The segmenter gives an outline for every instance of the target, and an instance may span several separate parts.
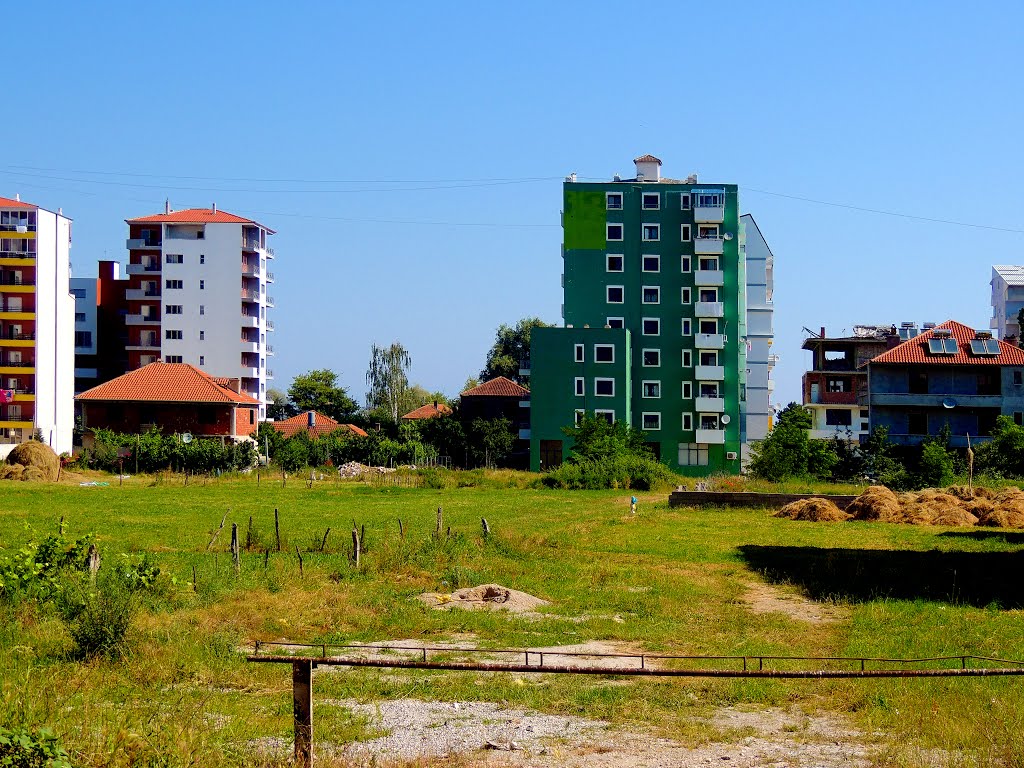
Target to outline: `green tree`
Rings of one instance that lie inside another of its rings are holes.
[[[927,441],[923,444],[916,480],[917,484],[923,487],[943,487],[949,484],[954,476],[954,459],[948,450],[938,441]]]
[[[337,376],[331,369],[313,370],[295,377],[288,391],[288,397],[298,411],[314,410],[341,422],[349,421],[358,408],[344,387],[339,386]]]
[[[366,374],[367,392],[367,406],[372,409],[380,409],[390,414],[392,421],[397,422],[400,414],[400,408],[409,386],[407,372],[411,364],[411,355],[398,341],[385,348],[372,344],[370,365]]]
[[[431,392],[421,385],[417,384],[413,384],[407,388],[402,398],[398,411],[399,415],[407,413],[417,408],[434,402],[441,403],[448,405],[448,399],[442,392]]]
[[[504,376],[524,386],[529,386],[528,379],[519,375],[521,361],[529,357],[531,331],[538,327],[548,327],[548,324],[536,317],[527,317],[518,321],[514,327],[503,324],[498,327],[494,344],[488,352],[485,366],[478,377],[483,382],[499,376]]]
[[[267,409],[267,417],[274,420],[283,420],[292,417],[298,413],[297,409],[290,401],[287,394],[276,388],[271,388],[267,390],[267,395],[269,402]]]
[[[1006,477],[1024,477],[1024,426],[1017,425],[1010,416],[1002,415],[997,417],[991,440],[980,444],[974,443],[976,471]]]
[[[572,452],[569,461],[597,461],[628,455],[649,457],[653,455],[644,442],[645,434],[628,426],[624,421],[609,422],[605,419],[588,413],[584,415],[579,424],[573,427],[563,427],[562,432],[573,440]]]
[[[808,432],[812,425],[811,416],[798,404],[792,401],[779,415],[774,427],[765,439],[754,443],[751,450],[750,472],[760,478],[775,481],[790,477],[807,475],[811,449]],[[820,463],[820,451],[816,451],[816,457]]]
[[[912,484],[910,476],[903,464],[896,456],[896,445],[888,438],[889,430],[887,426],[878,426],[871,431],[864,446],[864,453],[867,472],[874,482],[880,483],[894,490],[903,490],[909,488]]]
[[[516,437],[512,430],[512,423],[506,418],[489,419],[477,418],[470,423],[470,436],[477,453],[477,460],[487,465],[499,465],[511,454]]]

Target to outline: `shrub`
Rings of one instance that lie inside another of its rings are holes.
[[[0,727],[0,765],[4,768],[72,768],[72,764],[67,753],[60,745],[55,735],[48,729],[33,730],[25,727],[10,729]]]
[[[678,477],[665,466],[649,456],[623,455],[601,459],[567,462],[546,474],[543,479],[544,485],[551,488],[596,490],[620,488],[625,489],[648,490],[674,486]]]
[[[120,575],[115,571],[102,576],[93,584],[80,580],[68,582],[59,601],[59,612],[75,644],[77,655],[83,658],[99,657],[118,658],[127,650],[126,641],[131,622],[138,605],[138,600]]]

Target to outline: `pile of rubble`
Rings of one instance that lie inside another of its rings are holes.
[[[396,472],[395,468],[383,467],[373,467],[362,464],[358,462],[349,462],[340,466],[337,471],[340,478],[359,478],[366,474],[384,474]]]

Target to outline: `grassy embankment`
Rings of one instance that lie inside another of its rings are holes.
[[[947,576],[942,559],[962,556],[1006,583],[998,596],[1013,605],[1024,543],[1019,534],[993,531],[975,538],[944,529],[860,523],[820,524],[777,520],[761,509],[668,509],[667,494],[642,494],[638,517],[628,516],[629,491],[561,492],[521,488],[412,489],[326,482],[309,489],[300,481],[229,479],[186,487],[140,479],[105,488],[19,484],[0,485],[0,547],[15,547],[35,532],[46,533],[65,515],[70,536],[94,531],[107,564],[124,552],[150,552],[164,571],[163,586],[137,618],[125,661],[75,662],[64,626],[48,611],[26,604],[0,609],[0,723],[50,724],[82,765],[234,765],[252,763],[254,739],[291,736],[290,677],[286,667],[246,664],[236,648],[257,639],[328,641],[469,637],[484,647],[531,647],[608,640],[669,653],[924,656],[970,652],[1024,659],[1020,611],[984,604],[986,592],[969,583],[951,584],[949,600],[895,599],[868,595],[880,571],[908,569],[902,596],[913,599],[916,585]],[[694,744],[708,735],[690,720],[718,705],[746,702],[850,713],[860,725],[889,736],[881,761],[914,763],[914,749],[938,747],[960,754],[967,765],[1024,763],[1024,690],[1018,678],[811,682],[640,679],[612,687],[590,677],[552,676],[522,681],[507,675],[387,673],[356,669],[318,677],[317,742],[344,742],[367,732],[367,725],[324,703],[325,699],[407,697],[490,701],[650,727]],[[833,591],[849,618],[813,625],[780,613],[754,614],[741,599],[750,584],[763,582],[754,562],[810,589]],[[551,600],[541,621],[484,613],[434,611],[411,599],[417,594],[494,581]],[[231,522],[238,522],[243,542],[250,514],[262,545],[243,555],[241,574],[235,576],[227,551]],[[813,569],[794,567],[804,552],[813,564],[849,559],[850,582],[816,582]],[[348,561],[352,520],[365,527],[369,550],[358,573]],[[273,544],[273,509],[280,509],[285,552],[272,554],[265,570],[262,549]],[[454,535],[448,542],[431,541],[438,505]],[[855,551],[862,548],[891,552],[859,573]],[[211,552],[205,548],[226,511],[228,524]],[[480,517],[487,517],[494,534],[488,543],[480,536]],[[327,527],[332,529],[325,553],[305,552],[318,546]],[[294,546],[304,550],[304,578],[300,579]],[[407,526],[405,543],[398,540],[398,518]]]

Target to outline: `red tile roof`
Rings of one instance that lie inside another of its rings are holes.
[[[474,396],[520,397],[529,394],[529,390],[504,376],[499,376],[461,393],[461,397]]]
[[[246,394],[236,392],[223,384],[224,379],[218,379],[189,364],[154,362],[81,393],[75,399],[81,401],[116,401],[190,403],[218,403],[248,405],[259,405],[258,401]]]
[[[658,158],[650,154],[646,154],[634,159],[634,163],[649,162],[654,162],[661,166],[662,161]]]
[[[958,352],[953,355],[928,354],[928,340],[935,336],[934,329],[925,332],[875,357],[869,361],[871,365],[880,364],[979,365],[1024,366],[1024,350],[1000,340],[998,341],[1000,355],[982,356],[971,354],[970,343],[976,336],[976,330],[955,321],[950,320],[935,327],[938,329],[949,329],[953,338],[958,341]]]
[[[19,208],[34,209],[38,207],[36,205],[13,199],[2,197],[0,197],[0,207],[5,208]]]
[[[126,223],[133,224],[155,223],[186,224],[231,223],[260,225],[256,221],[219,210],[215,211],[211,208],[192,208],[135,218],[126,220]]]
[[[307,432],[310,436],[317,437],[329,434],[339,429],[345,429],[359,436],[367,436],[366,432],[357,426],[350,424],[342,424],[327,416],[314,411],[308,411],[287,419],[275,423],[271,426],[285,437],[290,437],[300,432]],[[311,412],[314,416],[314,424],[312,428],[308,425],[308,417]]]
[[[400,417],[405,420],[415,420],[426,419],[445,414],[451,413],[451,408],[443,403],[436,404],[430,403],[414,410]]]

